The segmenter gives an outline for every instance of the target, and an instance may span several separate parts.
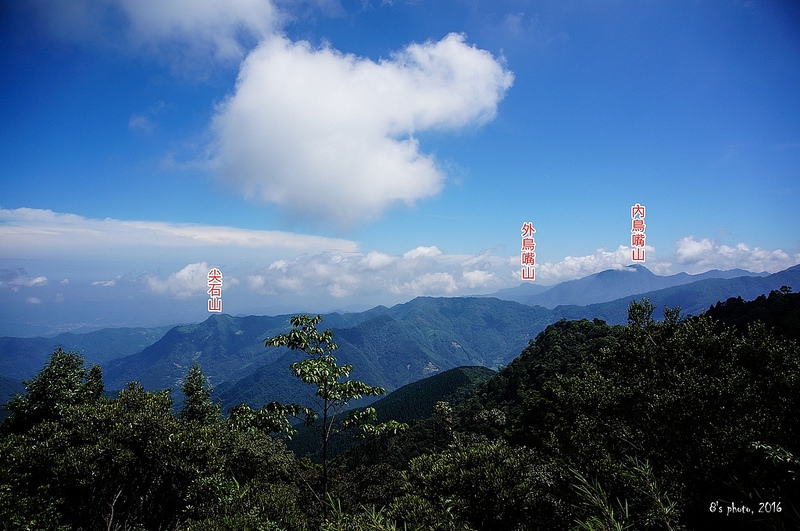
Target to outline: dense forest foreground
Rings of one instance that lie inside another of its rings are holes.
[[[730,298],[697,317],[683,317],[678,309],[665,309],[663,321],[653,320],[654,307],[646,300],[631,303],[627,325],[611,326],[600,320],[561,321],[547,327],[514,360],[495,374],[455,369],[401,389],[368,409],[346,411],[350,399],[381,393],[382,389],[348,379],[352,367],[335,363],[335,338],[315,329],[316,320],[298,320],[293,331],[267,341],[268,346],[288,346],[308,353],[308,364],[293,363],[291,371],[310,387],[308,404],[271,404],[256,410],[243,403],[222,414],[199,367],[193,367],[183,380],[183,404],[176,412],[171,391],[148,392],[135,381],[113,397],[107,395],[99,366],[87,367],[79,354],[56,350],[45,366],[7,406],[10,413],[0,428],[0,524],[5,529],[206,530],[421,530],[800,529],[800,296],[785,288],[749,302]],[[319,435],[309,451],[290,449],[310,432]],[[294,417],[305,421],[306,428],[288,423]],[[404,406],[391,396],[402,392]]]

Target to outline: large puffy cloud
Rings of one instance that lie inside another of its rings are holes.
[[[467,44],[463,35],[452,34],[439,41],[411,45],[387,59],[378,61],[346,55],[328,47],[314,48],[307,42],[292,42],[279,36],[264,40],[244,61],[234,93],[220,106],[212,127],[215,137],[212,161],[222,178],[250,198],[276,204],[291,216],[319,221],[334,221],[343,225],[377,217],[386,208],[396,203],[410,204],[441,191],[445,177],[431,156],[422,153],[414,133],[434,129],[456,129],[490,120],[514,76],[490,54]]]
[[[210,64],[234,64],[244,57],[234,93],[218,108],[212,124],[211,165],[224,180],[247,197],[278,205],[288,216],[322,223],[333,221],[344,226],[378,217],[386,208],[396,204],[410,204],[440,192],[446,178],[432,156],[422,151],[415,133],[431,130],[450,130],[482,124],[494,117],[498,104],[513,81],[513,75],[488,52],[467,44],[463,35],[451,34],[436,42],[413,44],[379,61],[347,55],[328,47],[315,48],[307,42],[293,42],[280,35],[281,26],[305,3],[323,11],[339,4],[336,0],[77,0],[71,2],[35,1],[41,16],[54,31],[68,38],[99,39],[110,45],[145,50],[183,72],[206,75]],[[133,114],[128,123],[132,130],[145,133],[153,128],[152,116]]]

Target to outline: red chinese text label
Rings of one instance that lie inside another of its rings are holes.
[[[645,245],[646,235],[645,233],[646,225],[644,221],[646,213],[645,206],[637,203],[631,207],[631,245],[632,249],[630,258],[635,261],[645,262]]]
[[[207,280],[208,278],[208,290],[207,292],[209,296],[208,305],[208,312],[222,312],[222,287],[223,279],[222,274],[218,268],[212,268],[208,273]]]
[[[535,274],[536,256],[535,249],[536,245],[534,235],[536,231],[531,222],[524,222],[521,228],[521,253],[520,257],[521,267],[521,278],[525,280],[535,281]]]

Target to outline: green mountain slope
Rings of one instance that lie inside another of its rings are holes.
[[[481,384],[491,379],[497,372],[485,367],[477,366],[466,366],[449,370],[404,386],[391,393],[372,404],[378,414],[379,421],[394,420],[405,423],[428,418],[431,414],[436,403],[440,401],[445,401],[454,405],[462,402],[474,394],[476,388]]]
[[[86,362],[90,364],[107,365],[111,360],[135,354],[162,338],[173,326],[165,326],[150,328],[110,328],[84,334],[65,333],[52,337],[26,338],[0,337],[0,375],[22,380],[30,378],[43,366],[56,347],[61,346],[64,350],[81,352]]]
[[[489,380],[496,374],[493,370],[479,366],[466,366],[452,369],[406,385],[370,404],[376,410],[378,421],[383,422],[390,420],[406,423],[422,420],[431,416],[436,402],[445,401],[453,405],[459,404],[474,394],[479,385]],[[301,426],[288,445],[298,456],[311,456],[317,458],[320,450],[320,440],[318,432],[312,427]],[[340,437],[333,440],[328,452],[332,458],[352,448],[353,444],[358,444],[349,433],[342,433]]]
[[[284,317],[249,317],[237,318],[222,314],[213,315],[201,323],[174,327],[166,333],[162,339],[135,355],[113,361],[105,366],[104,375],[108,389],[120,389],[129,381],[138,381],[148,389],[157,389],[178,387],[190,366],[196,362],[201,364],[205,374],[214,383],[230,378],[234,374],[251,372],[259,367],[276,359],[275,353],[266,351],[261,343],[269,331],[280,329],[284,322]]]
[[[528,307],[514,302],[480,298],[418,298],[350,328],[334,328],[334,341],[340,346],[336,356],[340,362],[354,365],[352,377],[391,391],[419,379],[459,366],[478,365],[493,367],[508,363],[553,317],[552,312],[541,307]],[[308,400],[307,391],[288,371],[288,365],[302,358],[295,352],[274,350],[275,361],[236,381],[230,380],[219,385],[215,394],[228,406],[247,401],[254,408],[273,401],[302,403]],[[330,327],[329,323],[323,321],[321,326]]]
[[[5,408],[5,405],[15,394],[23,392],[25,388],[22,382],[18,380],[16,380],[2,376],[0,376],[0,422],[7,416],[8,412]]]

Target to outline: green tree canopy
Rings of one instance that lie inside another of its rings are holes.
[[[377,416],[374,408],[351,409],[342,420],[341,416],[351,401],[367,396],[378,396],[386,393],[384,388],[349,379],[354,366],[347,364],[339,365],[333,353],[339,346],[333,342],[333,332],[329,329],[320,332],[316,327],[323,319],[320,315],[313,317],[306,314],[291,317],[292,331],[265,340],[265,347],[283,347],[304,352],[307,358],[289,365],[292,373],[304,383],[315,387],[314,407],[267,405],[275,410],[286,412],[302,412],[308,425],[315,425],[320,433],[322,448],[323,476],[322,484],[323,500],[328,495],[328,447],[331,439],[344,430],[357,429],[364,435],[369,435],[402,430],[405,425],[392,421],[378,425],[373,424]]]
[[[220,409],[211,399],[211,395],[212,387],[208,385],[206,377],[203,374],[199,364],[195,363],[190,369],[181,387],[181,390],[185,396],[182,408],[180,414],[182,420],[192,422],[197,422],[203,425],[210,425],[219,420]]]
[[[64,417],[70,407],[93,402],[102,397],[104,389],[101,368],[96,365],[90,368],[85,368],[83,357],[78,353],[65,351],[59,346],[51,356],[44,368],[31,380],[24,382],[26,392],[15,395],[6,407],[11,411],[5,425],[13,431],[23,432],[38,423],[47,420],[58,420]]]

